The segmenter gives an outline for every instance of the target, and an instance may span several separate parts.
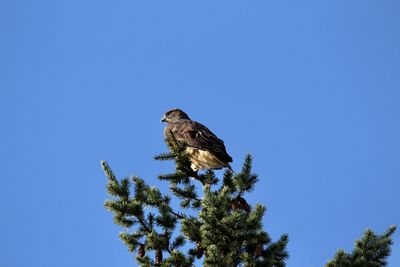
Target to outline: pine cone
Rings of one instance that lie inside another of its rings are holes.
[[[231,207],[233,210],[240,209],[247,211],[245,212],[250,212],[251,208],[250,206],[247,202],[243,197],[237,196],[239,197],[237,197],[231,201]]]
[[[142,244],[141,244],[138,249],[138,256],[141,258],[145,256],[145,246]]]
[[[255,256],[260,256],[262,255],[263,247],[261,244],[258,244],[256,247],[254,252]]]
[[[241,208],[242,209],[246,211],[246,212],[250,212],[251,208],[250,206],[245,199],[239,196],[237,199]]]
[[[197,249],[196,253],[196,257],[199,259],[203,256],[204,252],[204,249],[199,242],[198,244],[197,242],[196,251]]]
[[[161,264],[163,260],[163,256],[162,251],[163,250],[159,249],[157,251],[156,249],[155,256],[156,264]]]
[[[231,203],[231,207],[234,211],[235,210],[239,208],[239,202],[237,198],[233,199],[232,199]]]

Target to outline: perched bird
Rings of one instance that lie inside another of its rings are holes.
[[[232,158],[227,154],[224,142],[220,139],[205,126],[195,121],[192,121],[186,113],[179,109],[173,109],[166,112],[160,121],[168,123],[164,130],[164,135],[167,140],[171,141],[174,139],[183,142],[187,145],[186,149],[191,161],[191,167],[193,171],[204,169],[216,169],[227,168],[232,169],[229,163],[232,162]]]

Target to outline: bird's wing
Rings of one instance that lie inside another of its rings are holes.
[[[172,134],[176,140],[185,142],[188,146],[204,150],[211,152],[221,160],[225,162],[232,162],[232,158],[227,154],[224,142],[220,139],[205,126],[197,122],[189,120],[180,120],[167,126],[165,130],[165,134],[168,140],[168,134]]]

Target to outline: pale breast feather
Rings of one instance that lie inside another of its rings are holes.
[[[191,159],[191,168],[195,171],[202,169],[219,169],[227,166],[222,162],[214,155],[208,151],[192,147],[188,147],[187,146],[186,151],[189,155]]]

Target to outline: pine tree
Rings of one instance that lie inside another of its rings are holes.
[[[169,189],[180,202],[179,211],[173,208],[170,195],[161,193],[158,188],[149,186],[137,175],[118,180],[107,163],[103,160],[101,164],[108,180],[107,190],[112,199],[105,201],[105,207],[113,213],[115,223],[125,228],[120,237],[134,255],[137,262],[142,266],[175,266],[179,267],[194,266],[195,259],[201,259],[204,266],[248,266],[283,267],[288,256],[287,250],[288,236],[284,233],[277,241],[273,242],[267,232],[263,230],[261,221],[266,209],[263,205],[257,204],[252,207],[243,196],[253,190],[258,179],[256,174],[252,173],[252,156],[246,155],[241,172],[235,173],[226,169],[220,182],[212,170],[199,174],[190,168],[190,160],[185,151],[185,144],[174,141],[167,144],[171,151],[155,156],[156,160],[175,160],[175,173],[159,175],[158,179],[169,183]],[[340,249],[324,267],[387,267],[387,259],[390,254],[392,242],[391,237],[397,227],[392,226],[382,235],[377,235],[371,230],[366,231],[362,239],[356,241],[355,249],[349,254]],[[189,246],[183,246],[188,242]]]
[[[333,259],[326,264],[326,267],[380,267],[387,266],[387,257],[390,255],[392,242],[391,236],[395,232],[396,228],[395,226],[391,226],[383,235],[377,235],[370,229],[366,230],[363,237],[355,242],[355,247],[352,253],[347,253],[343,250],[338,250]]]
[[[120,237],[134,255],[136,260],[141,266],[193,266],[195,259],[202,259],[204,266],[262,266],[279,267],[284,266],[288,255],[286,248],[288,237],[285,233],[277,241],[273,242],[266,231],[262,228],[262,218],[266,210],[264,206],[257,204],[252,207],[245,200],[244,195],[253,190],[258,178],[252,171],[252,158],[249,154],[245,158],[242,170],[238,174],[226,169],[221,182],[210,169],[202,174],[194,173],[190,167],[190,160],[185,151],[185,144],[176,142],[168,144],[171,151],[156,156],[155,160],[175,160],[175,173],[160,175],[158,178],[169,183],[169,188],[173,195],[180,200],[180,207],[179,211],[172,207],[170,195],[161,193],[159,189],[147,185],[144,180],[136,176],[128,177],[118,180],[107,163],[102,161],[102,167],[108,179],[107,190],[112,199],[105,201],[105,207],[114,214],[114,222],[127,230],[120,233]],[[188,246],[187,252],[182,250]],[[184,247],[186,242],[191,243]]]

